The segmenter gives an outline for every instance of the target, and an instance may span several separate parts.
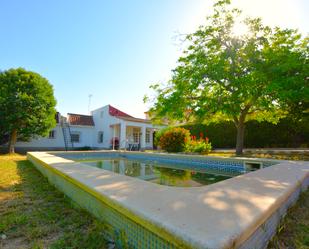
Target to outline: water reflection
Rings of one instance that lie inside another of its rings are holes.
[[[216,172],[208,170],[198,170],[200,171],[184,169],[178,167],[174,165],[162,165],[155,163],[147,163],[136,161],[129,160],[121,158],[114,159],[86,160],[82,160],[83,163],[99,168],[115,172],[116,173],[133,177],[159,184],[163,185],[187,187],[207,185],[230,178],[232,175],[223,175],[221,171]]]

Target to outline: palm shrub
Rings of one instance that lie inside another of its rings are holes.
[[[190,139],[190,131],[183,128],[175,127],[163,130],[159,135],[158,144],[162,149],[168,152],[181,152],[185,151],[186,147],[186,145]]]

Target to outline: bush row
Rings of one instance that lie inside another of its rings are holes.
[[[250,121],[246,123],[245,138],[245,148],[268,148],[275,147],[280,148],[295,147],[309,147],[309,121],[297,121],[286,118],[282,119],[277,125],[267,122]],[[185,125],[181,127],[189,130],[192,135],[199,137],[199,135],[202,131],[211,140],[213,148],[235,148],[236,140],[236,128],[233,122],[221,122],[219,123],[214,123],[207,125],[201,124]]]

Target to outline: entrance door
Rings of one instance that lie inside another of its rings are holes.
[[[133,145],[133,150],[139,150],[140,148],[140,129],[138,128],[133,128],[133,141],[134,147]]]
[[[152,141],[153,145],[153,149],[156,150],[157,149],[157,145],[155,143],[155,137],[156,131],[153,132],[153,137]]]

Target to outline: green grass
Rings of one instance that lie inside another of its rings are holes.
[[[24,156],[16,155],[11,156],[0,156],[0,236],[6,235],[6,239],[0,239],[0,248],[55,248],[63,249],[68,248],[87,248],[91,249],[106,248],[107,243],[104,237],[105,226],[77,206],[61,193],[48,183],[47,179],[42,176]]]
[[[288,213],[281,223],[281,224],[276,235],[269,244],[268,249],[281,249],[286,248],[293,249],[291,248],[304,249],[309,249],[309,190],[305,191],[297,202],[297,203],[288,210]]]

